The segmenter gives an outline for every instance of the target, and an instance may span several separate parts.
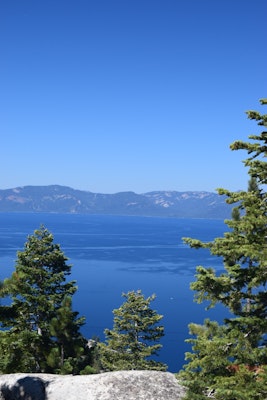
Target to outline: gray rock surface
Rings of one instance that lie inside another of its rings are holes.
[[[181,400],[185,393],[184,387],[180,386],[173,373],[152,371],[119,371],[93,375],[77,376],[65,375],[65,376],[45,374],[14,374],[0,375],[0,400],[106,400]]]

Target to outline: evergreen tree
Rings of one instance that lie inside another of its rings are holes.
[[[83,317],[78,318],[78,312],[72,312],[72,301],[71,296],[66,295],[63,300],[61,306],[56,311],[55,316],[51,319],[49,331],[53,338],[53,347],[47,358],[48,365],[53,368],[54,371],[60,373],[78,373],[85,366],[84,362],[89,360],[85,358],[86,341],[80,332],[80,328],[84,321]]]
[[[36,332],[27,331],[15,332],[12,330],[0,330],[0,373],[7,374],[17,372],[36,372],[36,368],[35,349],[39,344],[39,338]]]
[[[150,307],[150,303],[155,299],[155,295],[145,298],[141,291],[131,291],[122,295],[126,300],[120,308],[113,310],[114,318],[114,323],[113,330],[105,329],[107,344],[102,343],[99,345],[100,353],[100,360],[103,368],[110,371],[117,370],[166,370],[166,365],[151,359],[151,355],[157,355],[161,346],[158,342],[164,334],[164,327],[157,324],[163,317]]]
[[[77,318],[77,313],[71,311],[71,297],[76,291],[75,281],[68,281],[67,278],[71,271],[71,266],[67,264],[67,260],[59,245],[53,242],[53,235],[43,226],[35,231],[33,235],[29,236],[23,251],[18,251],[15,271],[11,277],[4,282],[11,300],[10,306],[1,307],[0,311],[2,326],[7,329],[1,332],[2,341],[8,351],[2,352],[1,372],[65,372],[71,372],[76,371],[78,358],[85,352],[85,340],[83,340],[79,331],[84,322],[84,318]],[[68,360],[69,365],[66,369],[66,360]],[[60,353],[60,361],[57,360]],[[16,359],[16,364],[12,361]]]
[[[189,327],[193,338],[188,341],[192,343],[193,352],[185,354],[188,361],[181,376],[188,387],[187,399],[206,399],[207,394],[214,399],[233,400],[259,400],[267,397],[267,350],[266,345],[267,323],[267,294],[266,290],[267,274],[267,194],[265,190],[267,181],[267,168],[265,158],[267,154],[267,131],[249,137],[251,142],[236,141],[231,146],[232,150],[246,150],[249,156],[245,161],[250,178],[248,191],[231,192],[224,189],[218,189],[219,194],[226,195],[228,204],[236,204],[232,214],[232,219],[225,221],[229,228],[222,238],[217,238],[212,242],[207,243],[191,238],[185,238],[185,242],[194,248],[206,248],[210,250],[211,254],[222,258],[224,262],[225,272],[218,275],[214,269],[201,266],[197,267],[196,281],[191,284],[191,288],[196,292],[196,298],[198,302],[208,301],[211,307],[219,303],[223,304],[232,314],[231,318],[225,319],[225,323],[221,326],[208,320],[201,326],[191,323]],[[254,111],[248,111],[248,118],[256,120],[260,126],[267,127],[267,115],[262,115]]]

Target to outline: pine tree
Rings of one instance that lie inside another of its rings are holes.
[[[114,323],[113,330],[105,329],[107,344],[102,343],[99,345],[100,351],[100,358],[103,369],[111,371],[116,370],[166,370],[166,366],[159,362],[154,361],[150,356],[157,355],[161,346],[158,342],[164,334],[164,327],[157,324],[163,317],[150,307],[150,303],[155,299],[155,295],[145,298],[141,291],[131,291],[122,295],[126,300],[120,308],[113,310],[114,318]]]
[[[36,332],[27,331],[15,332],[11,330],[0,330],[0,373],[7,374],[17,372],[36,372],[36,368],[35,349],[39,344],[39,338]]]
[[[59,373],[78,373],[81,368],[82,368],[85,354],[86,342],[85,338],[81,335],[80,330],[81,325],[85,322],[83,317],[78,318],[78,312],[72,312],[72,301],[71,296],[65,296],[60,307],[56,311],[56,315],[51,319],[49,331],[53,338],[53,347],[47,358],[48,365],[53,368],[53,370]]]
[[[191,284],[191,288],[196,292],[196,298],[198,302],[208,301],[211,307],[219,303],[224,305],[232,314],[232,318],[227,318],[222,326],[208,320],[203,325],[189,324],[190,332],[194,337],[188,341],[192,344],[193,353],[186,353],[187,364],[181,376],[188,388],[188,399],[206,399],[207,394],[214,399],[233,400],[259,400],[267,397],[267,350],[266,345],[267,323],[267,294],[266,290],[267,274],[267,195],[265,188],[267,181],[267,168],[265,158],[267,154],[267,131],[249,137],[252,142],[235,141],[231,146],[231,150],[246,150],[249,156],[245,161],[250,178],[248,191],[231,192],[224,189],[218,189],[219,194],[226,195],[228,204],[236,204],[232,214],[232,219],[225,221],[229,228],[222,238],[217,238],[212,242],[207,243],[191,238],[184,239],[192,248],[206,248],[210,250],[211,254],[223,258],[225,271],[218,275],[214,269],[201,266],[197,267],[196,281]],[[260,126],[267,127],[267,115],[262,115],[254,111],[248,111],[248,118],[256,120]]]
[[[84,318],[77,318],[78,313],[71,311],[71,298],[77,289],[74,281],[66,280],[71,271],[71,266],[67,264],[67,260],[59,245],[54,243],[53,235],[43,226],[33,234],[29,236],[23,251],[18,251],[15,271],[11,277],[4,282],[11,300],[11,304],[1,308],[6,313],[0,311],[3,328],[9,328],[0,333],[7,350],[2,354],[1,371],[6,372],[65,372],[73,372],[77,367],[78,358],[85,352],[85,342],[79,331],[84,322]],[[60,355],[60,361],[56,360],[58,352]],[[66,359],[69,364],[66,369]],[[12,362],[16,358],[16,363]]]

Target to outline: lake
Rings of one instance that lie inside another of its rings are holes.
[[[190,237],[208,241],[221,236],[228,229],[223,220],[199,219],[186,219],[125,216],[60,214],[2,213],[0,217],[0,280],[11,274],[14,268],[17,250],[22,250],[29,235],[42,224],[54,235],[54,241],[59,244],[73,266],[71,278],[77,281],[78,289],[73,300],[73,309],[86,317],[86,324],[82,329],[84,335],[89,338],[97,336],[104,341],[104,329],[113,327],[113,317],[112,310],[119,307],[124,300],[121,296],[122,292],[141,289],[146,297],[156,293],[156,299],[150,306],[164,316],[162,323],[165,328],[165,335],[161,342],[163,346],[157,359],[167,364],[170,372],[176,372],[185,364],[184,355],[185,351],[190,351],[190,346],[183,341],[189,337],[188,326],[189,322],[202,323],[205,318],[217,319],[220,323],[228,314],[222,306],[205,312],[205,306],[196,304],[193,300],[194,294],[189,287],[194,278],[196,266],[212,267],[219,271],[223,268],[220,258],[211,256],[206,249],[191,249],[183,243],[182,237]]]

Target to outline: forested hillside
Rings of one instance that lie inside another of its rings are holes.
[[[192,218],[228,218],[231,214],[231,207],[225,203],[225,196],[220,196],[216,193],[201,191],[180,192],[174,191],[157,191],[141,194],[137,194],[133,192],[123,192],[112,194],[103,194],[77,190],[68,187],[57,185],[50,185],[48,186],[26,186],[3,190],[0,190],[0,212],[45,212],[99,214],[124,215],[156,216],[167,217]]]

